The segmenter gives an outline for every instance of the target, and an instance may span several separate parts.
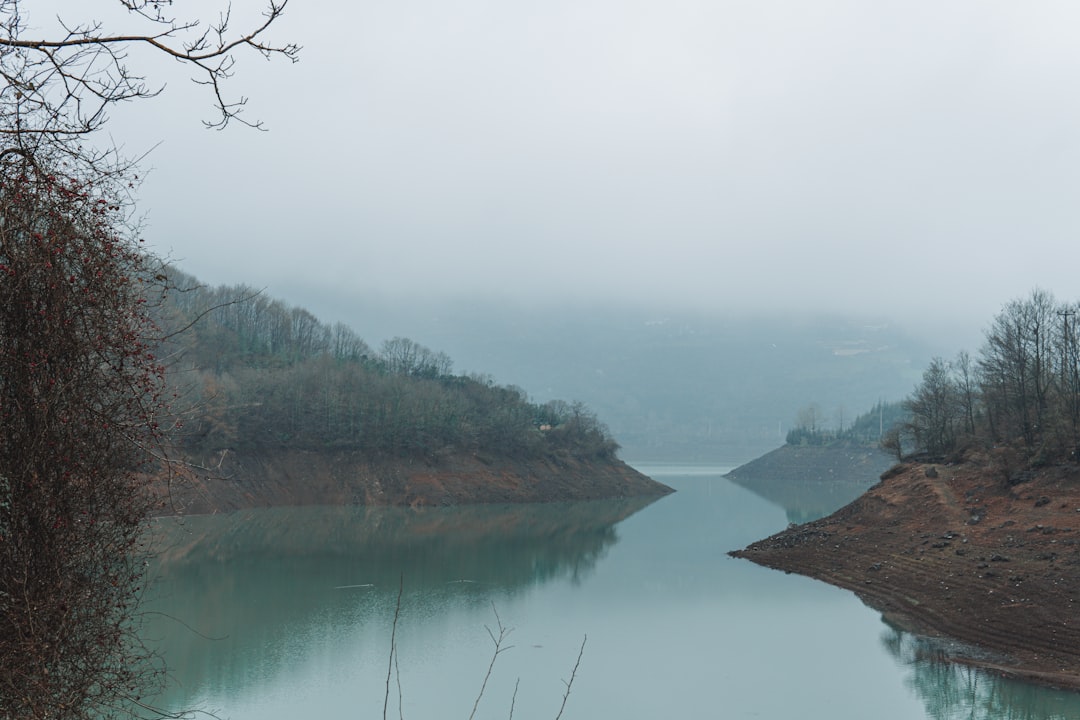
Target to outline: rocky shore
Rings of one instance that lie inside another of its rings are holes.
[[[798,525],[730,554],[765,566],[809,576],[855,592],[865,603],[881,611],[889,621],[915,633],[942,640],[942,653],[949,659],[1050,686],[1080,690],[1080,467],[1057,467],[1006,476],[987,463],[973,462],[954,466],[912,463],[894,467],[861,497],[826,518]]]

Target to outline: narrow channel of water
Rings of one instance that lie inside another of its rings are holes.
[[[206,710],[234,720],[382,717],[399,582],[403,582],[387,715],[415,720],[469,717],[491,659],[500,623],[508,632],[478,707],[477,718],[548,718],[556,717],[583,640],[585,645],[563,718],[785,718],[1052,720],[1080,717],[1080,696],[1027,686],[963,668],[940,665],[919,650],[918,640],[889,627],[851,594],[802,577],[767,570],[725,554],[784,527],[791,512],[725,480],[722,468],[643,467],[644,471],[679,490],[651,504],[633,501],[443,509],[288,508],[164,522],[165,547],[146,636],[158,645],[172,672],[171,686],[159,702],[171,710]]]

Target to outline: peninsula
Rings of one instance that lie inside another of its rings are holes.
[[[576,500],[661,497],[675,490],[646,476],[616,458],[595,459],[558,457],[521,459],[466,454],[432,458],[370,457],[361,452],[284,450],[242,453],[221,451],[210,465],[176,468],[181,480],[162,487],[162,514],[212,514],[261,507],[341,505],[429,507],[486,504],[542,503]]]
[[[905,462],[887,471],[865,494],[826,518],[796,525],[733,554],[766,566],[811,576],[853,591],[895,623],[924,636],[949,639],[940,645],[941,656],[1043,684],[1080,690],[1080,621],[1077,614],[1080,583],[1080,368],[1075,323],[1078,305],[1058,303],[1048,292],[1036,289],[1028,297],[1007,303],[985,331],[985,342],[976,357],[961,351],[952,362],[933,357],[904,407],[908,417],[881,433],[880,445]]]
[[[1051,686],[1080,690],[1080,466],[1066,465],[1026,472],[1010,480],[1000,477],[986,461],[976,457],[955,465],[908,463],[896,466],[862,496],[828,517],[793,527],[730,554],[768,567],[806,575],[855,592],[866,604],[881,611],[888,621],[920,635],[939,639],[943,658]]]
[[[171,359],[163,369],[175,412],[167,454],[174,462],[158,464],[159,514],[204,514],[267,506],[331,504],[423,506],[564,501],[662,495],[673,491],[632,469],[617,457],[618,445],[607,428],[585,405],[558,400],[536,403],[519,387],[497,385],[489,376],[454,373],[450,357],[398,336],[373,349],[350,326],[325,324],[304,309],[290,306],[246,286],[207,287],[176,269],[169,268],[171,292],[162,297],[157,320],[167,338],[157,354]]]

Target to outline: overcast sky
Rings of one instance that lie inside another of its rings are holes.
[[[162,97],[115,112],[110,131],[133,154],[160,142],[145,164],[153,169],[140,193],[152,244],[208,283],[248,282],[303,305],[305,289],[433,295],[468,293],[529,300],[566,297],[680,304],[701,308],[883,311],[905,321],[929,315],[983,325],[1008,301],[1040,285],[1063,300],[1080,299],[1080,5],[1072,2],[961,0],[544,0],[293,0],[273,37],[305,46],[297,66],[241,55],[230,90],[250,96],[249,116],[264,120],[270,132],[202,130],[210,99],[174,64],[144,64],[152,81],[169,83]],[[255,0],[234,0],[237,27],[261,5]],[[74,13],[86,14],[99,2],[67,0]]]

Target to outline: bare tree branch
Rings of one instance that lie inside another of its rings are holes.
[[[494,604],[492,602],[492,609],[497,621],[498,634],[493,633],[489,626],[485,627],[494,645],[494,649],[489,666],[483,680],[482,685],[469,718],[471,720],[475,717],[478,707],[483,695],[495,664],[499,655],[507,650],[512,649],[513,646],[502,647],[508,635],[512,632],[512,628],[506,628],[502,623]]]
[[[268,59],[279,56],[296,63],[301,47],[293,43],[274,43],[266,35],[284,14],[289,0],[269,0],[260,21],[246,31],[234,32],[231,28],[231,6],[226,7],[215,22],[204,25],[200,20],[181,20],[165,12],[168,3],[121,0],[121,4],[138,22],[148,26],[143,32],[109,32],[100,21],[70,24],[58,17],[60,32],[56,37],[26,37],[21,8],[24,0],[0,0],[0,73],[7,85],[0,93],[0,134],[25,139],[35,136],[62,140],[93,133],[107,122],[107,110],[118,103],[157,96],[163,88],[148,85],[146,77],[131,72],[128,67],[128,51],[141,46],[193,68],[195,83],[209,87],[217,117],[203,122],[208,128],[223,129],[234,121],[261,130],[263,122],[241,117],[247,103],[247,97],[229,98],[222,87],[232,76],[239,52],[250,49]]]
[[[391,639],[390,657],[388,663],[388,669],[386,681],[386,689],[384,699],[383,720],[386,720],[388,708],[390,688],[391,674],[394,667],[397,655],[396,636],[396,630],[398,622],[400,616],[401,602],[403,591],[403,573],[399,578],[399,587],[393,621]],[[399,689],[399,705],[400,703],[400,687]]]
[[[584,635],[577,659],[571,673],[570,679],[565,681],[566,689],[560,708],[555,720],[560,720],[565,709],[566,703],[568,698],[579,667],[587,640],[587,635]]]
[[[160,713],[140,699],[153,692],[164,668],[139,639],[135,619],[145,585],[146,521],[164,501],[153,482],[159,466],[172,469],[164,438],[174,414],[159,349],[164,339],[150,305],[156,285],[167,280],[143,248],[131,210],[135,160],[125,160],[115,146],[94,144],[90,137],[107,123],[109,109],[122,102],[156,96],[145,77],[128,68],[128,53],[141,46],[193,68],[200,83],[210,86],[219,117],[208,125],[223,128],[233,120],[259,128],[239,115],[247,100],[228,100],[222,90],[242,50],[297,60],[298,46],[273,44],[265,35],[284,12],[287,0],[271,0],[262,20],[247,32],[232,33],[228,11],[207,27],[167,15],[168,0],[119,0],[126,16],[147,31],[111,33],[98,20],[74,25],[58,18],[54,36],[28,39],[23,0],[0,0],[0,418],[0,615],[0,717],[85,719],[122,714]]]

